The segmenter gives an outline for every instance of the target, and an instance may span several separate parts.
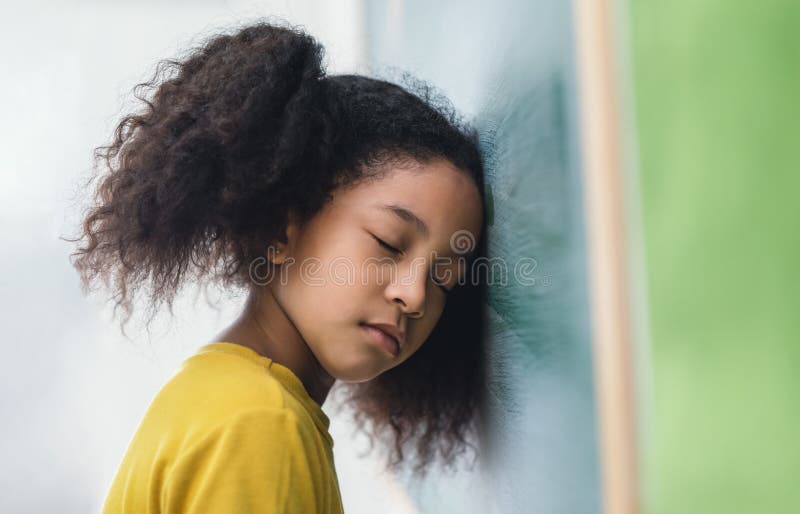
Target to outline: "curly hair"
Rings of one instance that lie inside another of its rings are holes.
[[[145,104],[140,112],[124,116],[117,125],[110,145],[95,148],[93,181],[103,172],[74,241],[83,242],[71,256],[85,294],[100,278],[124,313],[123,328],[132,315],[134,296],[145,288],[152,316],[165,301],[170,310],[180,288],[189,281],[249,289],[254,287],[248,264],[263,254],[264,243],[284,235],[290,209],[303,224],[316,214],[337,188],[382,175],[394,163],[444,158],[473,179],[484,197],[483,168],[476,130],[461,120],[444,98],[420,80],[407,87],[359,75],[326,75],[323,69],[324,49],[314,38],[294,27],[260,21],[228,34],[216,34],[181,60],[160,60],[151,79],[134,87],[134,96]],[[486,291],[483,282],[472,276],[450,293],[441,318],[426,343],[404,363],[367,382],[345,384],[358,426],[374,438],[389,435],[393,469],[402,464],[410,447],[416,455],[416,472],[423,474],[438,453],[448,465],[471,444],[469,435],[478,435],[485,397],[484,310]],[[485,224],[473,260],[485,254]]]

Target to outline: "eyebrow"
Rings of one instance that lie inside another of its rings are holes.
[[[413,224],[418,232],[422,234],[425,238],[429,238],[430,231],[428,225],[420,218],[410,210],[400,205],[394,204],[378,204],[375,206],[384,211],[392,213],[398,218],[408,223]]]

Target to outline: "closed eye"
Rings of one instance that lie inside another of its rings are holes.
[[[396,248],[393,247],[382,240],[373,235],[372,236],[379,244],[393,253],[397,254],[401,254],[402,252]]]
[[[384,241],[374,235],[370,234],[381,246],[393,253],[398,254],[402,254],[402,251],[390,245]],[[435,284],[446,294],[450,293],[452,291],[448,289],[442,284]]]

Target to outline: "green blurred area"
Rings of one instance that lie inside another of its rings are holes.
[[[644,473],[647,514],[800,513],[800,325],[797,271],[800,243],[800,1],[681,0],[670,2],[631,0],[631,36],[652,338],[653,403]]]

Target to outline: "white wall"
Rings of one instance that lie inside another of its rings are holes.
[[[81,296],[77,274],[68,262],[71,246],[57,237],[73,234],[80,212],[75,204],[78,182],[91,168],[91,149],[108,142],[116,120],[133,105],[131,87],[149,76],[154,64],[229,24],[272,14],[303,25],[326,45],[330,72],[364,72],[363,7],[360,1],[187,2],[60,2],[54,1],[3,6],[0,16],[0,47],[3,79],[0,83],[0,241],[0,319],[5,333],[0,361],[0,456],[0,511],[7,513],[97,513],[129,441],[151,399],[181,361],[233,319],[243,298],[222,298],[219,312],[188,294],[178,302],[174,321],[162,318],[150,336],[132,322],[128,329],[133,341],[124,339],[111,315],[111,304],[98,297]],[[381,477],[375,461],[359,460],[347,421],[331,416],[337,465],[346,512],[406,512],[402,492]]]

